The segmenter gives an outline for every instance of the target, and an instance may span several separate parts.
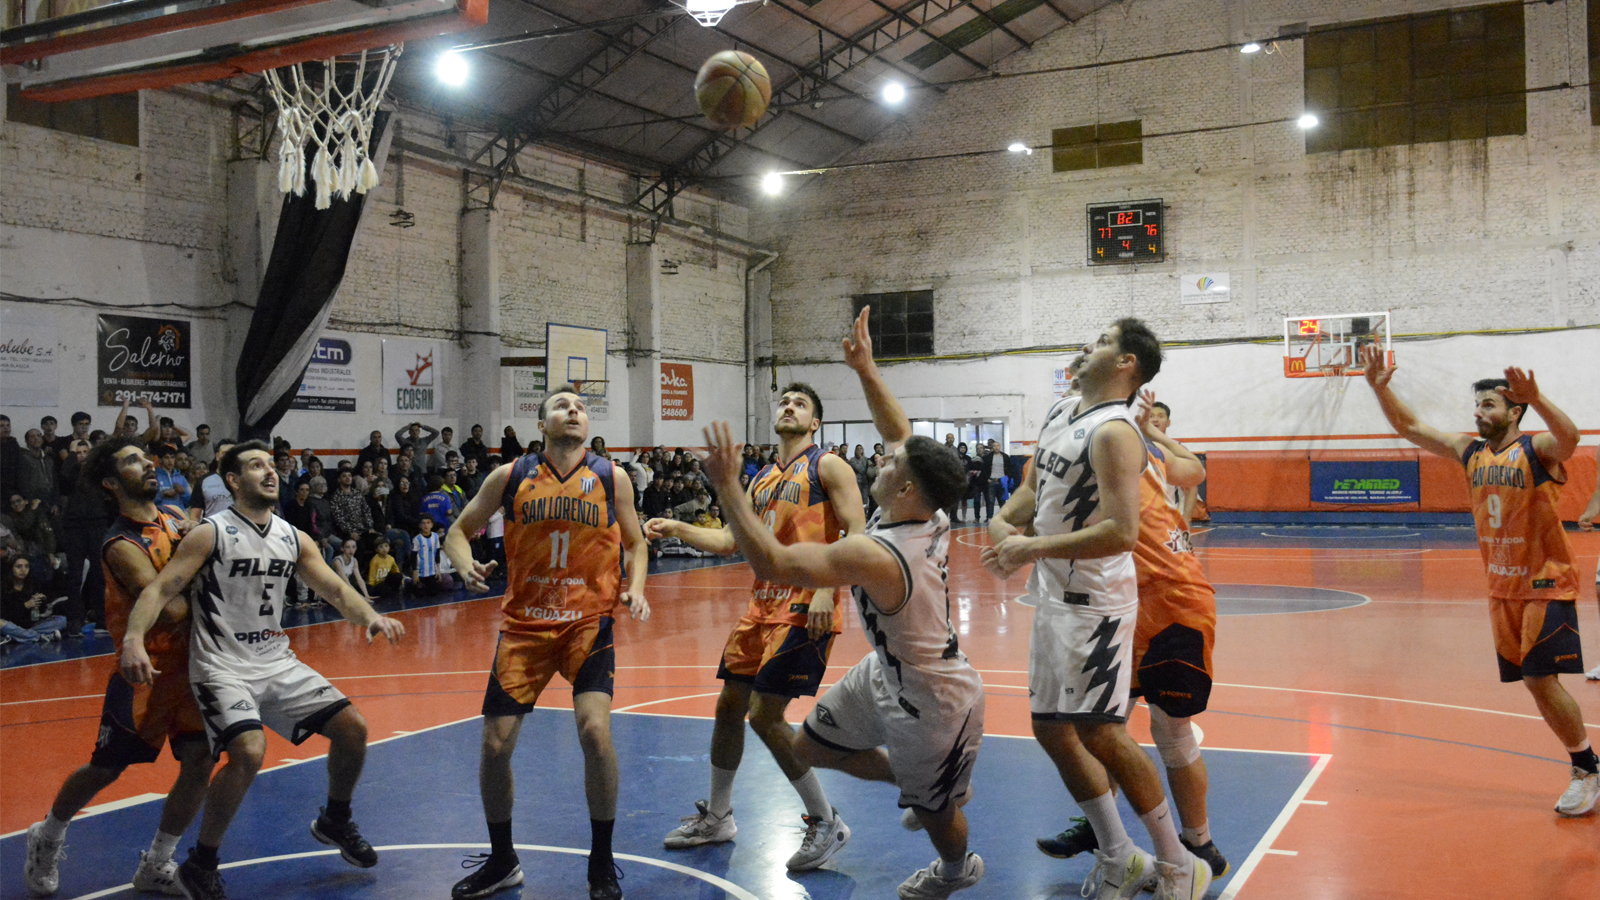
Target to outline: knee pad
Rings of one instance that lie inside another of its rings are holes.
[[[1186,717],[1177,718],[1171,717],[1157,707],[1150,706],[1152,739],[1164,764],[1169,769],[1185,768],[1201,757],[1200,746],[1195,738],[1190,718]]]

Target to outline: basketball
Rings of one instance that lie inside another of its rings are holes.
[[[770,80],[763,66],[752,56],[744,52],[730,50],[720,52],[707,59],[698,72],[695,83],[695,97],[700,110],[718,127],[729,130],[754,124],[766,110],[771,98]]]

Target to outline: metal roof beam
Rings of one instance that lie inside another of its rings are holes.
[[[960,58],[979,71],[987,71],[989,67],[963,52],[959,47],[947,42],[941,36],[928,31],[927,35],[929,39],[941,45],[952,54]],[[892,7],[880,0],[870,0],[872,4],[892,16],[903,20],[915,26],[921,27],[901,9]],[[909,8],[919,5],[917,0],[913,0],[904,7]],[[970,5],[973,11],[981,15],[975,2]]]

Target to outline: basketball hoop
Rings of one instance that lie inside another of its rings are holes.
[[[376,169],[368,154],[375,115],[404,46],[397,43],[318,61],[303,62],[264,72],[268,86],[278,109],[278,124],[283,137],[279,153],[279,187],[282,192],[302,196],[306,188],[308,144],[315,147],[308,174],[316,183],[316,209],[328,209],[333,195],[347,200],[352,192],[363,194],[379,183]]]

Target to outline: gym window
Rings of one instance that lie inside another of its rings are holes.
[[[1142,120],[1123,121],[1056,129],[1052,130],[1052,172],[1063,172],[1125,166],[1142,164]]]
[[[23,99],[20,95],[20,86],[7,85],[7,120],[135,147],[139,146],[140,95],[135,92],[78,100],[55,102],[40,102]]]
[[[1526,134],[1526,88],[1523,3],[1513,2],[1313,28],[1305,37],[1305,109],[1322,120],[1304,136],[1308,153]]]
[[[868,322],[875,356],[882,358],[925,356],[932,355],[934,346],[934,314],[933,291],[932,290],[853,295],[853,316],[858,316],[863,307],[870,305],[872,309]]]

